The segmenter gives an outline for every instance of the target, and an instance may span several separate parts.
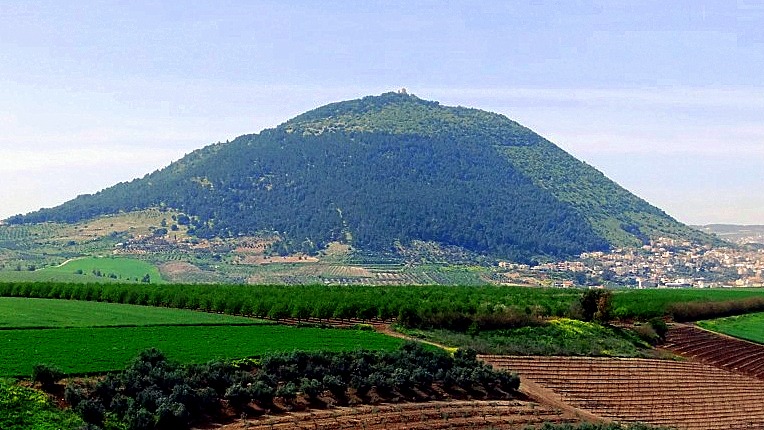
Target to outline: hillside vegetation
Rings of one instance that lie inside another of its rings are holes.
[[[593,168],[578,161],[528,129],[499,114],[459,107],[448,107],[405,94],[387,94],[328,105],[300,115],[278,127],[203,148],[160,170],[128,183],[122,183],[92,195],[81,196],[58,207],[11,218],[12,224],[54,221],[71,223],[103,215],[150,208],[170,208],[179,212],[176,223],[201,238],[267,235],[278,239],[271,248],[282,255],[297,252],[312,254],[332,242],[349,243],[356,250],[396,256],[416,242],[434,243],[476,254],[523,261],[541,256],[564,257],[615,246],[642,244],[648,237],[669,236],[709,242],[711,238],[694,232],[615,184]]]

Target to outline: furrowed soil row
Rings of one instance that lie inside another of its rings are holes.
[[[534,357],[480,356],[483,360],[497,368],[517,372],[522,379],[527,379],[551,391],[554,399],[605,418],[620,422],[640,422],[689,430],[742,429],[764,429],[764,381],[697,362],[677,362],[666,360],[596,358],[586,357]]]
[[[353,328],[362,325],[368,325],[377,328],[387,327],[395,320],[388,320],[372,319],[364,320],[352,318],[353,319],[338,319],[332,318],[328,319],[310,318],[304,318],[300,319],[294,318],[286,318],[276,319],[265,317],[257,317],[261,319],[268,320],[287,325],[299,325],[303,324],[323,326],[327,326],[337,328]]]
[[[448,401],[436,402],[370,405],[293,413],[281,416],[268,416],[252,419],[246,419],[224,426],[220,430],[233,430],[250,429],[254,430],[321,429],[377,429],[381,430],[396,429],[485,429],[489,428],[513,430],[525,429],[529,426],[539,426],[545,422],[558,423],[575,423],[576,418],[550,407],[527,401],[512,400],[508,401]]]
[[[714,333],[691,325],[679,324],[673,324],[668,331],[665,344],[663,348],[680,355],[718,367],[764,380],[764,345],[759,344]]]

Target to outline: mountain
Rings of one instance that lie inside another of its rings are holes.
[[[387,93],[331,104],[304,113],[275,128],[200,149],[165,168],[129,182],[119,184],[92,195],[84,195],[57,207],[10,218],[8,223],[73,222],[107,214],[153,207],[171,208],[186,213],[193,233],[200,237],[226,237],[265,234],[280,238],[277,245],[282,252],[314,252],[335,241],[350,243],[355,249],[372,252],[393,253],[416,242],[430,242],[499,258],[522,260],[538,256],[565,257],[584,252],[623,246],[637,246],[660,236],[710,242],[709,236],[685,226],[613,182],[591,166],[577,160],[536,133],[502,115],[469,108],[444,106],[403,93]]]

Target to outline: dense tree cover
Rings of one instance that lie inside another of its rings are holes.
[[[278,397],[282,404],[290,404],[299,394],[314,402],[319,396],[331,395],[338,404],[348,404],[349,389],[356,398],[366,402],[371,389],[384,399],[391,395],[418,398],[424,393],[429,397],[439,397],[457,390],[479,397],[494,398],[509,397],[519,388],[518,376],[497,371],[477,360],[474,351],[457,351],[453,357],[442,351],[425,348],[415,343],[408,343],[395,352],[360,351],[343,353],[299,352],[266,356],[260,360],[237,364],[229,362],[215,362],[202,365],[184,366],[168,361],[162,353],[154,349],[145,351],[121,373],[111,374],[94,384],[68,384],[64,397],[79,415],[94,428],[102,427],[135,430],[183,429],[212,418],[221,417],[228,406],[239,413],[257,413],[249,405],[256,404],[262,409],[277,409],[273,401]],[[432,385],[438,385],[440,390],[433,390]]]
[[[561,201],[571,205],[584,216],[598,234],[607,239],[610,244],[616,246],[639,246],[649,242],[650,238],[665,237],[691,240],[702,243],[721,243],[715,238],[678,222],[662,211],[622,187],[591,166],[575,158],[547,140],[541,137],[535,145],[518,145],[501,147],[497,149],[516,168],[529,178],[538,186],[546,190]]]
[[[93,195],[82,196],[61,206],[11,218],[9,222],[76,221],[108,213],[153,207],[168,207],[184,212],[184,219],[200,237],[277,233],[283,240],[279,252],[313,252],[331,241],[349,242],[357,249],[386,253],[417,240],[435,242],[497,257],[522,260],[541,255],[564,257],[585,251],[607,249],[610,244],[637,244],[657,235],[688,236],[691,231],[528,129],[503,116],[473,109],[446,107],[403,94],[388,94],[325,106],[301,115],[277,128],[200,149],[164,169],[128,183],[122,183]]]

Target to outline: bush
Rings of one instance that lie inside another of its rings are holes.
[[[251,400],[251,395],[250,391],[246,388],[239,385],[233,385],[227,389],[225,393],[224,398],[229,401],[230,405],[236,409],[239,410],[243,409]]]
[[[85,422],[100,426],[103,422],[105,413],[105,408],[100,402],[90,399],[82,399],[74,410],[82,417]]]
[[[634,333],[636,333],[639,338],[648,343],[652,345],[656,345],[660,342],[661,338],[655,330],[651,324],[641,324],[639,325],[635,325],[633,329]]]
[[[665,340],[666,335],[668,331],[668,327],[666,323],[663,319],[659,318],[653,318],[648,322],[657,335],[661,341]]]
[[[53,387],[53,386],[66,375],[61,370],[55,367],[44,364],[37,364],[33,366],[32,376],[32,380],[40,384],[42,388],[47,390]]]
[[[295,398],[297,393],[297,388],[294,382],[291,381],[278,387],[275,393],[275,397],[280,397],[286,400],[291,400]]]
[[[324,388],[321,382],[315,379],[302,378],[300,383],[299,390],[301,392],[311,399],[315,399],[323,392]]]

